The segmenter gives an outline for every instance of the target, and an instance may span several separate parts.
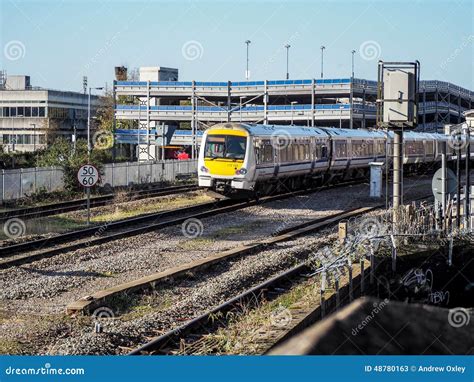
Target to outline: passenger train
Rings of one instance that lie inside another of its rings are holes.
[[[386,154],[391,155],[392,132],[352,129],[250,124],[242,123],[225,123],[215,125],[204,132],[199,154],[198,169],[199,186],[206,188],[217,197],[251,198],[281,190],[293,190],[316,182],[348,179],[367,175],[370,162],[385,162]],[[404,132],[404,168],[417,168],[441,160],[442,145],[452,137],[437,133]],[[446,145],[448,159],[453,159],[455,154],[454,145]],[[473,144],[470,151],[474,152]]]

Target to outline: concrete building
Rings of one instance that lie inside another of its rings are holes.
[[[5,151],[33,151],[44,147],[57,136],[64,136],[70,140],[75,132],[77,137],[85,137],[87,126],[88,95],[77,92],[46,89],[31,86],[29,76],[23,75],[9,76],[0,84],[0,141]],[[91,100],[92,116],[99,103],[99,97],[92,95]]]
[[[115,116],[116,120],[141,120],[140,128],[153,130],[162,124],[175,124],[186,123],[191,126],[191,131],[196,132],[218,122],[235,121],[276,124],[290,124],[312,126],[329,126],[349,128],[370,128],[376,125],[377,82],[358,78],[259,81],[221,82],[175,81],[160,79],[156,77],[138,81],[114,81],[114,90],[116,97]],[[439,81],[421,81],[419,91],[418,130],[427,131],[442,131],[445,124],[463,122],[463,112],[474,107],[474,92],[450,83]],[[125,105],[118,102],[118,96],[124,96],[128,99],[139,98],[141,106],[131,104]],[[152,136],[150,141],[155,142],[156,137]]]

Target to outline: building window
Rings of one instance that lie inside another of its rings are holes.
[[[39,107],[39,117],[45,117],[45,107]]]

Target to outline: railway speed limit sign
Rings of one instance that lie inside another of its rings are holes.
[[[87,164],[87,165],[80,166],[82,167],[78,170],[77,176],[79,183],[83,186],[88,188],[92,187],[98,182],[99,178],[99,172],[97,168],[95,166]]]

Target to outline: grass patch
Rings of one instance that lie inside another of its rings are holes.
[[[115,221],[133,217],[140,215],[152,213],[169,210],[201,203],[207,202],[212,200],[208,195],[198,193],[200,194],[174,197],[169,197],[152,199],[145,201],[132,201],[127,203],[119,204],[108,208],[103,206],[100,210],[92,211],[91,222],[96,223],[101,223]],[[86,213],[76,214],[73,215],[76,222],[85,222],[86,218]]]
[[[192,239],[188,240],[183,243],[180,244],[180,248],[183,250],[191,250],[204,249],[209,245],[213,244],[215,241],[215,239],[203,237],[199,237]]]
[[[25,345],[20,342],[21,341],[6,339],[0,339],[0,354],[20,354],[24,353],[25,349]]]
[[[238,226],[225,227],[218,230],[213,233],[212,236],[213,237],[217,239],[222,238],[224,238],[228,236],[237,235],[241,235],[250,231],[259,226],[260,226],[260,222],[250,222],[252,223],[237,225]]]
[[[225,319],[227,322],[226,326],[217,330],[216,333],[208,335],[209,339],[219,344],[218,352],[222,354],[259,354],[258,346],[255,340],[260,333],[269,329],[273,326],[272,321],[275,314],[296,304],[302,307],[306,307],[319,303],[319,283],[312,280],[306,283],[295,286],[288,292],[270,301],[263,300],[256,307],[247,307],[243,306],[240,311],[233,312],[225,317],[212,317],[216,320]]]

